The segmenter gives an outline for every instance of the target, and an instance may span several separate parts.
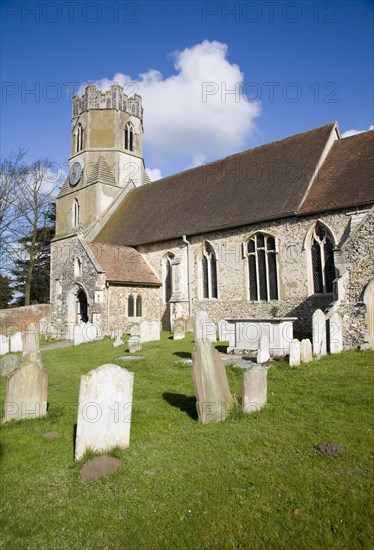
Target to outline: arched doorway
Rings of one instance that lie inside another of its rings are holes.
[[[88,305],[86,293],[81,289],[78,294],[77,297],[77,318],[78,322],[82,322],[87,323],[88,321]]]

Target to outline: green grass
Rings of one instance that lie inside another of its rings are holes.
[[[44,364],[49,374],[49,415],[44,419],[10,423],[2,426],[0,471],[2,487],[0,548],[58,549],[256,549],[373,548],[373,354],[366,352],[346,352],[294,369],[280,362],[270,369],[268,377],[268,404],[262,411],[246,416],[237,409],[225,423],[203,425],[197,422],[190,366],[180,363],[181,358],[188,357],[193,349],[192,335],[176,343],[164,332],[161,341],[143,345],[144,361],[123,363],[117,358],[125,354],[123,348],[113,348],[110,339],[70,348],[43,351]],[[118,363],[135,373],[130,449],[112,451],[112,455],[121,459],[122,465],[118,471],[103,479],[85,484],[78,476],[83,463],[74,463],[74,436],[80,375],[108,361]],[[322,441],[336,442],[345,447],[345,453],[337,458],[317,454],[313,446]],[[242,370],[230,366],[227,370],[232,393],[240,399]],[[62,437],[51,441],[44,440],[42,434],[47,431],[59,431]]]

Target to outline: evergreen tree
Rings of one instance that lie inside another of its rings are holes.
[[[10,279],[6,276],[2,275],[0,275],[0,309],[3,309],[9,307],[11,301],[13,296],[13,290],[11,287],[10,283],[11,283]]]
[[[33,257],[33,264],[29,304],[49,303],[50,285],[50,243],[55,231],[55,205],[51,204],[45,218],[45,223],[43,227],[38,227],[34,233],[23,237],[18,240],[18,246],[21,253],[19,259],[14,262],[15,266],[12,272],[14,276],[14,289],[18,291],[19,295],[16,301],[17,306],[25,305],[26,283],[30,269],[30,251],[32,246]]]

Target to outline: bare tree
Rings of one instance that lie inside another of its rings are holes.
[[[18,211],[17,207],[20,194],[20,190],[23,186],[23,184],[27,170],[24,161],[26,151],[21,149],[16,153],[12,153],[7,156],[0,157],[0,251],[2,259],[1,266],[2,271],[6,270],[8,264],[7,259],[9,259],[9,248],[14,239],[14,232]]]
[[[48,160],[34,162],[26,168],[19,191],[18,199],[16,204],[16,208],[18,216],[16,231],[18,237],[17,242],[17,246],[13,245],[13,257],[27,254],[27,271],[25,279],[25,305],[30,305],[30,300],[31,286],[38,250],[38,239],[42,230],[49,222],[48,218],[50,214],[51,204],[54,200],[58,186],[61,182],[61,176],[53,172],[51,164]],[[27,250],[18,245],[22,241],[27,243]]]

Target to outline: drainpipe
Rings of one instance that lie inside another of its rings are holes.
[[[192,292],[191,287],[192,289],[191,276],[191,268],[190,247],[190,242],[186,239],[186,235],[183,235],[182,239],[184,244],[187,245],[187,260],[188,282],[188,289],[189,311],[189,316],[193,315],[192,314]]]
[[[109,335],[109,336],[111,335],[110,330],[110,288],[109,283],[105,283],[107,284],[107,323],[107,332]]]

